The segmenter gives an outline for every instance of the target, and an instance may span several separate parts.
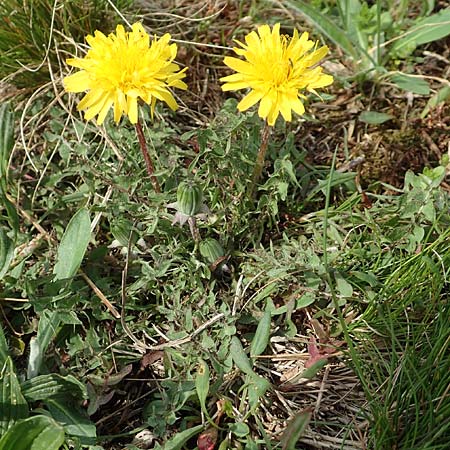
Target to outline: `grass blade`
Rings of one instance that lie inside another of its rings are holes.
[[[10,264],[13,258],[14,250],[14,245],[13,241],[9,238],[4,230],[0,227],[0,281],[8,270]]]
[[[10,154],[14,145],[14,115],[8,102],[0,105],[0,183],[4,189],[6,188],[7,178],[7,170]]]
[[[282,446],[282,450],[296,450],[296,444],[304,432],[306,428],[310,421],[312,414],[312,410],[307,409],[297,414],[292,420],[291,420],[283,434],[281,438]]]
[[[347,36],[346,32],[340,28],[326,16],[311,6],[309,6],[304,2],[300,0],[289,0],[285,2],[290,6],[304,15],[309,22],[314,26],[323,34],[329,38],[335,45],[340,47],[355,60],[359,59],[359,52],[351,40]]]
[[[9,355],[8,343],[7,343],[3,329],[3,328],[0,322],[0,367],[3,367]]]

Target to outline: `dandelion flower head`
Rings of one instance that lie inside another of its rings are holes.
[[[78,105],[78,110],[85,110],[85,119],[89,120],[97,116],[97,123],[102,125],[110,108],[114,108],[114,121],[118,122],[124,113],[134,125],[138,120],[138,105],[139,99],[150,105],[153,116],[156,100],[164,101],[173,111],[178,107],[170,88],[187,89],[186,85],[182,80],[187,69],[180,70],[178,65],[173,62],[178,49],[175,43],[169,44],[171,36],[167,33],[159,39],[155,37],[150,43],[150,37],[144,29],[141,23],[134,23],[130,32],[126,32],[122,25],[117,25],[116,32],[105,36],[101,31],[95,31],[94,36],[88,35],[86,40],[90,47],[85,57],[67,59],[68,64],[81,70],[64,78],[65,89],[69,92],[87,92]]]
[[[292,121],[292,111],[302,116],[305,110],[302,100],[306,98],[302,91],[318,93],[314,90],[333,84],[333,76],[323,73],[323,69],[317,65],[329,51],[327,45],[317,49],[317,44],[310,40],[307,32],[300,34],[295,30],[292,37],[280,35],[280,23],[271,28],[267,25],[260,26],[257,32],[253,31],[245,37],[245,44],[237,41],[240,47],[233,49],[236,54],[245,58],[245,60],[234,57],[225,57],[224,63],[237,73],[221,78],[225,83],[222,87],[223,91],[250,89],[250,92],[238,103],[238,109],[243,112],[260,101],[258,112],[260,118],[267,119],[268,125],[273,126],[280,113],[286,121]]]

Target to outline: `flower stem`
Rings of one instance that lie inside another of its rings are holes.
[[[266,120],[263,129],[261,133],[261,141],[257,156],[257,157],[253,172],[251,185],[249,191],[249,197],[251,198],[255,191],[256,186],[261,176],[264,165],[266,152],[267,151],[270,134],[270,127]]]
[[[148,175],[150,176],[151,181],[154,188],[155,192],[160,193],[161,191],[160,186],[157,179],[154,174],[154,166],[147,149],[145,138],[143,132],[142,127],[139,120],[135,125],[139,143],[145,162]]]

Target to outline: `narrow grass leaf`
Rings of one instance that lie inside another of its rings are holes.
[[[14,244],[12,240],[7,235],[3,228],[0,228],[0,281],[7,272],[14,255]]]
[[[0,182],[0,204],[5,208],[8,222],[11,228],[14,232],[15,237],[19,229],[19,220],[15,205],[10,201],[6,195],[5,190]]]
[[[392,119],[394,117],[391,115],[386,113],[382,113],[373,111],[365,111],[360,114],[359,119],[362,122],[369,124],[378,125],[376,124],[381,124]]]
[[[58,249],[57,261],[54,268],[53,272],[55,276],[54,281],[72,278],[76,273],[80,266],[86,251],[91,235],[90,229],[91,225],[88,209],[82,208],[74,214],[65,231]]]
[[[298,441],[303,434],[311,419],[312,415],[312,410],[306,409],[295,416],[289,423],[281,438],[282,450],[294,450],[297,448],[296,445]]]
[[[243,348],[240,340],[234,335],[231,340],[230,349],[230,353],[234,363],[241,371],[248,375],[254,375],[251,363],[248,357]]]
[[[414,77],[409,75],[400,73],[395,75],[391,77],[391,81],[395,84],[401,89],[405,91],[412,92],[421,95],[428,95],[430,92],[430,88],[429,84],[425,79],[415,76]]]
[[[21,419],[27,418],[29,413],[28,405],[22,394],[19,382],[16,375],[12,359],[8,357],[0,373],[0,436],[15,424],[14,423]]]
[[[404,58],[410,55],[417,46],[441,39],[450,34],[450,8],[446,8],[426,18],[420,20],[405,33],[403,38],[397,40],[392,47],[390,53],[395,56]]]
[[[63,428],[51,418],[42,415],[38,415],[22,420],[18,422],[4,434],[0,440],[0,450],[59,450],[64,441],[65,436]]]
[[[0,324],[0,367],[3,367],[9,355],[8,343],[7,343],[3,329],[1,322]]]
[[[309,22],[323,34],[329,38],[335,45],[340,47],[349,55],[354,59],[358,59],[358,50],[349,38],[344,30],[340,28],[326,16],[312,6],[311,6],[300,0],[289,0],[284,2],[304,15]]]
[[[251,343],[250,349],[250,353],[251,357],[257,356],[262,354],[266,348],[268,344],[270,335],[271,319],[271,312],[266,310],[258,325],[253,339]]]
[[[164,444],[164,450],[179,450],[183,447],[186,442],[200,432],[204,428],[202,424],[197,426],[193,427],[176,434],[176,435]]]
[[[14,115],[9,103],[3,103],[0,107],[0,183],[6,192],[7,177],[8,173],[7,170],[9,158],[14,145]]]

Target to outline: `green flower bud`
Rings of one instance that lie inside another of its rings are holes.
[[[201,189],[197,186],[191,182],[183,182],[178,186],[177,193],[177,203],[179,212],[180,212],[188,216],[194,216],[201,211],[202,207],[202,203],[203,197]]]
[[[211,265],[217,262],[217,261],[225,256],[225,252],[224,250],[218,241],[212,238],[208,238],[201,241],[199,245],[200,254],[204,257],[207,263]]]

